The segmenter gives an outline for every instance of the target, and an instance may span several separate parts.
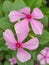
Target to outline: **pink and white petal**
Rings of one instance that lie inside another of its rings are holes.
[[[27,14],[30,14],[30,8],[29,7],[26,7],[21,9],[18,11],[21,13]]]
[[[47,51],[47,57],[49,57],[49,51]]]
[[[37,57],[37,58],[39,61],[44,57],[40,54],[38,54]]]
[[[7,45],[9,49],[14,50],[16,50],[16,46],[14,44],[7,42],[6,41],[6,45]]]
[[[19,49],[18,49],[17,53],[17,57],[19,61],[23,62],[23,63],[31,59],[31,55],[26,51],[21,48]]]
[[[45,59],[43,59],[40,61],[41,65],[45,65],[46,63]]]
[[[30,30],[28,25],[28,21],[29,20],[25,19],[21,21],[17,23],[16,23],[14,27],[18,38],[18,41],[22,42],[27,36]]]
[[[11,65],[12,64],[16,64],[17,62],[16,63],[16,58],[12,57],[14,58],[10,58],[9,60]]]
[[[49,47],[47,47],[43,48],[47,51],[49,51]]]
[[[39,8],[34,8],[32,13],[32,17],[38,19],[40,19],[44,17],[44,16],[42,12]]]
[[[21,45],[23,46],[22,47],[30,50],[34,50],[38,48],[39,44],[39,40],[36,38],[32,38],[34,39],[31,39],[25,43]]]
[[[49,63],[49,58],[46,58],[46,61],[48,65]]]
[[[44,49],[46,53],[46,56],[49,57],[49,47],[45,47]]]
[[[15,11],[11,11],[9,15],[10,22],[14,22],[20,19],[20,18],[24,18],[25,16],[26,15],[19,13],[21,12]]]
[[[40,53],[44,56],[48,55],[47,54],[47,50],[46,52],[45,47]]]
[[[11,43],[16,44],[17,41],[15,39],[12,31],[8,29],[7,30],[6,29],[4,33],[3,31],[3,37],[6,42],[10,42]]]
[[[34,33],[36,34],[40,34],[41,35],[43,31],[43,24],[39,21],[32,19],[31,18],[30,22]]]

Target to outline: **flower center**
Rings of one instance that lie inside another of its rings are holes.
[[[31,15],[27,15],[25,16],[29,19],[31,19]]]
[[[17,41],[16,47],[19,48],[21,47],[21,43],[18,43]]]
[[[46,58],[46,56],[43,57]]]

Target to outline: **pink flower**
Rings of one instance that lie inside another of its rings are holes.
[[[42,65],[46,65],[46,63],[49,64],[49,48],[47,47],[46,47],[40,52],[41,53],[37,55],[37,59],[39,60]]]
[[[41,11],[37,8],[34,8],[32,12],[32,14],[30,14],[30,9],[31,8],[28,7],[24,8],[18,11],[11,11],[9,15],[10,21],[13,22],[14,22],[22,18],[23,20],[22,21],[15,24],[15,26],[14,26],[17,33],[17,34],[21,33],[22,37],[23,36],[22,32],[23,34],[25,31],[26,35],[24,34],[26,36],[30,30],[28,25],[29,21],[32,27],[33,32],[36,34],[40,34],[41,35],[42,34],[43,26],[43,24],[39,21],[35,19],[42,19],[44,16]]]
[[[11,65],[13,65],[17,63],[15,58],[10,58],[9,60]]]
[[[14,50],[18,49],[17,50],[17,57],[19,61],[24,62],[25,62],[31,59],[31,55],[26,51],[22,48],[25,48],[29,50],[34,50],[38,48],[39,44],[39,40],[36,38],[31,39],[28,41],[24,43],[23,44],[23,40],[22,40],[17,37],[18,39],[18,41],[15,39],[13,34],[11,30],[7,29],[7,31],[6,29],[4,33],[3,31],[3,37],[6,42],[6,46],[7,45],[9,49]]]

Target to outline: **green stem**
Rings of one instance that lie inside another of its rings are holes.
[[[33,38],[35,37],[30,34],[29,35],[29,36],[29,37]]]

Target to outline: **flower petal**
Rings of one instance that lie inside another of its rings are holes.
[[[16,50],[16,48],[15,44],[7,42],[6,41],[6,45],[7,45],[9,49],[14,50]]]
[[[47,51],[49,51],[49,47],[47,47],[43,48]]]
[[[19,49],[18,49],[17,53],[17,57],[19,61],[23,62],[23,63],[31,59],[31,55],[26,51],[21,48]]]
[[[43,29],[43,24],[39,21],[31,19],[30,22],[34,33],[36,34],[40,34],[41,36]]]
[[[39,40],[36,38],[32,38],[34,39],[31,39],[27,42],[23,44],[22,43],[22,47],[30,50],[34,50],[34,49],[38,48],[39,44]]]
[[[49,58],[46,58],[46,61],[48,65],[49,63]]]
[[[36,8],[35,8],[32,13],[32,17],[38,19],[40,19],[44,17],[44,16],[40,9]]]
[[[47,51],[47,57],[49,57],[49,51]]]
[[[26,8],[22,8],[22,9],[18,11],[25,14],[30,14],[30,8],[28,7],[24,7]]]
[[[39,54],[38,53],[37,58],[39,61],[43,58],[43,55]]]
[[[47,64],[46,63],[45,59],[43,59],[39,62],[43,65]]]
[[[17,23],[16,23],[14,27],[18,38],[18,41],[22,42],[27,36],[30,29],[29,28],[28,24],[28,20],[25,19],[21,21]]]
[[[4,33],[3,31],[3,37],[5,41],[11,43],[15,44],[15,42],[17,42],[15,39],[13,34],[11,30],[7,29],[7,31],[6,29]]]
[[[45,57],[47,54],[47,50],[46,52],[45,47],[40,53],[44,55]]]
[[[49,58],[49,47],[45,47],[41,52],[42,54]]]
[[[15,11],[11,11],[9,15],[10,22],[14,22],[20,19],[20,18],[24,18],[25,16],[25,15],[20,13],[20,12]]]
[[[10,58],[9,61],[11,65],[13,65],[17,63],[16,60],[16,58],[12,57],[14,58]]]

